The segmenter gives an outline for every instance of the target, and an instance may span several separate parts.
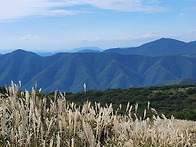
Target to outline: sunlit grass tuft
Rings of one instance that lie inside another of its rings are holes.
[[[129,102],[124,115],[117,112],[121,109],[121,104],[117,110],[114,110],[111,103],[109,106],[101,107],[99,103],[96,103],[92,106],[90,102],[85,102],[81,108],[76,106],[77,105],[66,101],[65,94],[61,94],[55,93],[53,100],[38,97],[35,90],[33,88],[31,92],[19,92],[19,85],[14,85],[12,82],[12,86],[7,88],[7,94],[1,95],[0,102],[0,145],[3,146],[52,146],[58,146],[56,147],[65,146],[75,147],[84,146],[96,147],[103,146],[123,146],[127,147],[144,146],[196,146],[196,121],[178,120],[173,117],[168,119],[163,115],[158,117],[156,110],[150,107],[150,102],[144,112],[143,116],[137,116],[138,103],[132,106]],[[148,117],[147,112],[152,110],[154,114],[151,118]]]

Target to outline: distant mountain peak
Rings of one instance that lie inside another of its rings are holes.
[[[22,49],[17,49],[12,52],[28,52],[26,50]]]
[[[28,54],[39,56],[39,55],[33,52],[24,50],[22,49],[17,49],[13,51],[12,50],[11,54],[24,55],[28,55],[26,54],[30,55]]]
[[[168,38],[160,38],[160,39],[146,43],[142,45],[137,47],[125,48],[120,48],[105,50],[105,52],[111,52],[121,54],[126,54],[143,55],[152,56],[175,55],[189,55],[196,54],[196,41],[188,43],[174,39]]]
[[[101,49],[97,47],[79,47],[81,48],[76,48],[70,51],[71,52],[102,52],[102,49]]]
[[[159,39],[156,41],[160,40],[169,41],[180,41],[172,38],[166,38],[164,37]]]
[[[159,43],[173,44],[178,43],[185,43],[185,42],[178,40],[170,38],[162,38],[155,40],[144,44],[140,46],[143,46],[151,44],[151,45]]]
[[[95,50],[89,49],[86,49],[78,51],[80,53],[98,53],[102,51],[98,50]]]

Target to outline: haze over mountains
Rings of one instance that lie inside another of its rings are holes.
[[[89,52],[66,53],[59,53],[51,56],[43,57],[31,52],[28,52],[23,50],[19,50],[6,54],[0,56],[0,86],[10,85],[10,81],[14,81],[16,84],[20,79],[22,82],[22,88],[30,90],[37,82],[38,88],[43,88],[43,92],[50,92],[55,90],[77,92],[83,90],[82,84],[87,83],[87,89],[97,89],[104,90],[110,88],[123,88],[158,85],[163,83],[167,84],[169,80],[172,84],[179,81],[179,79],[191,79],[183,81],[191,83],[190,80],[195,82],[196,76],[196,53],[196,42],[187,43],[172,39],[161,39],[143,45],[138,47],[121,49],[112,49],[101,52]]]

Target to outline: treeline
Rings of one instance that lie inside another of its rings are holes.
[[[65,97],[67,101],[76,103],[78,106],[83,105],[84,102],[89,101],[93,104],[94,102],[101,103],[102,106],[108,105],[112,102],[113,108],[118,108],[122,104],[122,109],[118,112],[124,114],[128,102],[134,106],[138,103],[138,116],[142,116],[145,109],[147,108],[148,102],[150,102],[150,107],[155,109],[158,113],[160,115],[163,113],[166,117],[170,117],[172,114],[176,118],[181,119],[196,120],[196,85],[174,85],[172,86],[150,87],[144,87],[124,89],[109,89],[104,91],[94,90],[90,90],[86,92],[72,93],[70,92],[66,93],[62,93]],[[42,93],[37,92],[37,96],[40,98],[47,97],[49,102],[54,96],[54,92],[45,95]],[[0,88],[0,93],[6,93],[5,88]],[[148,115],[152,115],[150,111],[148,111]]]

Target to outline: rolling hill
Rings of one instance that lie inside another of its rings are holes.
[[[133,54],[140,55],[155,56],[172,55],[196,55],[196,41],[193,41],[188,43],[173,39],[167,38],[161,38],[161,39],[150,42],[142,45],[138,47],[124,48],[117,48],[105,50],[104,52],[109,52],[123,54]]]
[[[110,88],[122,88],[146,86],[157,85],[166,81],[187,78],[196,79],[196,58],[191,56],[169,56],[153,57],[137,55],[124,55],[120,54],[103,52],[101,53],[59,53],[51,56],[43,57],[31,52],[27,52],[23,50],[15,50],[17,51],[0,56],[0,86],[9,85],[11,80],[17,83],[20,79],[22,82],[22,88],[30,90],[37,82],[38,88],[42,88],[44,92],[50,92],[55,90],[77,92],[83,90],[82,84],[87,83],[87,89],[95,89],[104,90]]]

